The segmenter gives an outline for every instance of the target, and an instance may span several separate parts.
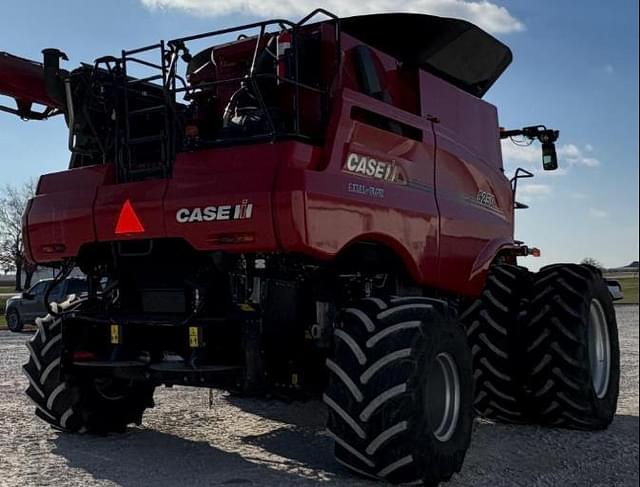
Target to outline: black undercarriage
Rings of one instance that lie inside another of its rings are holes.
[[[219,252],[196,252],[182,240],[144,241],[95,244],[81,252],[77,263],[88,276],[90,292],[85,302],[62,315],[64,353],[62,359],[63,372],[69,375],[105,376],[170,385],[177,384],[206,387],[218,387],[250,394],[273,393],[292,396],[318,392],[325,388],[327,379],[324,363],[331,350],[333,329],[338,310],[346,304],[368,296],[394,294],[405,279],[397,262],[375,245],[362,244],[350,250],[349,254],[328,264],[289,254],[234,254]],[[403,294],[418,294],[420,290],[403,286]]]

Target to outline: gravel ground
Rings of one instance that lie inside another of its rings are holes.
[[[27,383],[19,368],[28,355],[23,344],[27,336],[0,330],[0,486],[39,486],[74,487],[100,485],[144,486],[255,485],[292,486],[331,482],[343,485],[381,485],[356,478],[332,461],[331,442],[323,433],[325,414],[322,404],[315,402],[287,405],[281,403],[232,398],[218,391],[213,392],[213,407],[209,409],[209,391],[177,387],[158,389],[155,397],[157,406],[146,414],[142,426],[129,429],[124,435],[93,437],[61,434],[51,429],[33,415],[33,408],[22,393]],[[617,310],[621,337],[623,373],[618,413],[611,427],[605,432],[587,433],[477,422],[472,443],[463,469],[447,486],[638,486],[639,405],[638,358],[638,306],[619,306]]]

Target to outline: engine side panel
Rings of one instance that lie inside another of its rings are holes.
[[[501,248],[513,246],[513,200],[509,182],[503,172],[497,116],[495,107],[454,87],[427,73],[421,73],[422,99],[423,114],[435,119],[434,128],[437,149],[435,182],[440,217],[440,255],[438,269],[438,280],[444,288],[458,290],[467,294],[476,294],[483,287],[486,271]]]

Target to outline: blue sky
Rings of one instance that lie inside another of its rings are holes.
[[[540,171],[540,145],[525,148],[504,145],[505,165],[510,171],[519,166],[536,170],[537,177],[521,184],[520,198],[532,207],[517,213],[517,237],[543,249],[541,259],[528,259],[526,264],[533,268],[556,261],[578,261],[590,255],[608,266],[619,266],[638,259],[638,2],[627,0],[606,2],[591,0],[577,2],[570,0],[528,2],[522,1],[406,0],[401,9],[468,18],[484,27],[512,47],[514,62],[485,98],[498,106],[502,126],[512,128],[541,123],[561,130],[558,148],[562,170],[552,174]],[[67,52],[71,60],[68,66],[156,41],[277,15],[296,18],[320,3],[303,0],[113,0],[109,1],[61,0],[54,2],[26,0],[4,3],[0,20],[0,50],[39,60],[43,47],[57,47]],[[67,164],[66,127],[61,119],[26,123],[0,113],[0,183],[16,184],[39,174],[64,168]],[[390,10],[399,8],[396,0],[322,1],[322,5],[346,15],[379,9]]]

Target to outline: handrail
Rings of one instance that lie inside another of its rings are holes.
[[[162,42],[135,49],[121,51],[119,73],[122,77],[123,95],[123,105],[125,112],[122,145],[118,139],[115,145],[122,159],[121,170],[127,172],[132,170],[131,127],[128,119],[130,111],[127,86],[143,84],[150,81],[161,80],[165,111],[165,134],[163,169],[170,172],[178,141],[180,108],[177,101],[177,94],[184,93],[186,99],[190,94],[209,89],[227,83],[248,83],[269,128],[257,137],[234,137],[228,141],[249,140],[268,137],[273,141],[283,136],[310,139],[301,132],[300,114],[301,108],[301,89],[321,96],[322,110],[322,118],[328,114],[329,93],[333,83],[340,75],[342,63],[340,20],[336,15],[320,7],[298,21],[294,22],[284,19],[275,19],[251,23],[173,39],[167,42]],[[259,28],[257,35],[245,38],[250,42],[255,38],[250,67],[246,75],[225,79],[219,79],[191,85],[177,72],[180,59],[187,63],[191,60],[187,43],[213,37],[246,31]],[[300,31],[316,15],[325,15],[335,23],[336,51],[336,73],[327,80],[325,86],[315,87],[300,81],[300,51],[299,47]],[[261,48],[264,44],[265,37],[283,31],[290,31],[292,36],[291,71],[285,76],[280,76],[276,73],[257,73],[256,68]],[[293,118],[290,128],[277,128],[274,116],[266,102],[260,89],[259,80],[270,79],[293,87]],[[129,62],[159,71],[158,74],[143,77],[137,80],[129,79],[127,74]],[[156,50],[160,51],[160,64],[139,58],[141,54]],[[224,142],[225,137],[221,137],[215,141]],[[116,129],[116,138],[120,136]],[[271,30],[273,25],[278,30]]]

